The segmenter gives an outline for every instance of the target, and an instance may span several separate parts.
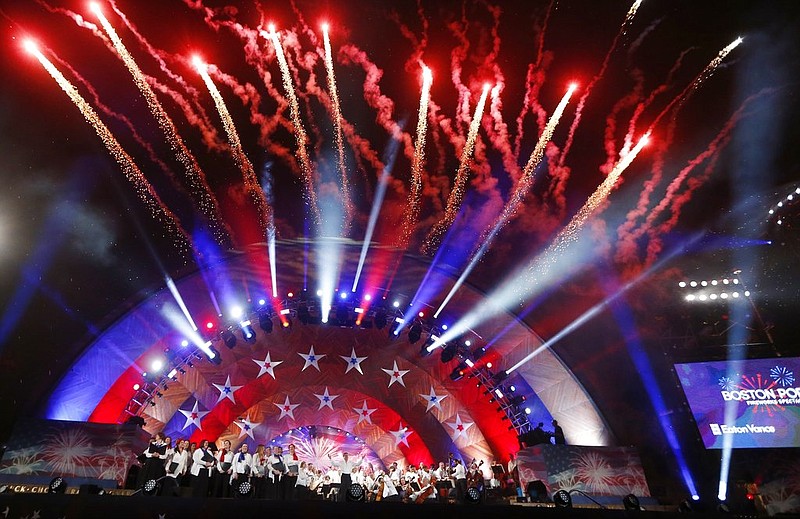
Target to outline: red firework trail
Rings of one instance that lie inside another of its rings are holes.
[[[226,151],[227,147],[219,135],[205,109],[200,102],[198,90],[187,83],[181,75],[172,71],[166,63],[167,58],[174,63],[178,62],[185,65],[185,60],[171,55],[152,46],[146,38],[142,35],[138,29],[116,5],[114,0],[109,0],[110,5],[140,45],[156,62],[159,66],[160,70],[176,83],[189,95],[189,99],[152,77],[146,76],[149,84],[154,88],[169,96],[181,110],[188,121],[200,131],[204,142],[209,150]]]
[[[166,138],[185,170],[192,194],[198,199],[200,210],[206,218],[218,242],[223,245],[228,243],[231,235],[226,223],[221,218],[218,203],[206,181],[204,173],[178,133],[173,121],[165,111],[130,54],[113,28],[98,7],[95,12],[108,36],[112,41],[116,53],[123,61],[133,77],[135,83],[144,97],[153,115],[156,119]]]
[[[360,66],[366,75],[363,86],[364,99],[376,112],[376,122],[382,127],[395,139],[403,143],[403,152],[409,160],[413,160],[414,148],[410,134],[402,130],[401,126],[393,119],[394,101],[387,96],[383,95],[380,86],[380,81],[384,72],[374,63],[370,60],[367,54],[354,45],[347,44],[342,46],[339,52],[339,58],[345,65],[354,64]]]
[[[710,158],[717,154],[730,140],[732,131],[740,120],[749,114],[748,109],[749,105],[761,97],[774,93],[778,89],[766,88],[747,98],[738,109],[734,112],[720,131],[707,148],[688,163],[673,179],[668,186],[665,195],[658,204],[648,215],[645,221],[640,228],[636,230],[631,239],[635,240],[646,232],[650,235],[652,245],[648,245],[648,257],[654,257],[655,253],[651,253],[650,249],[660,249],[660,244],[653,244],[654,239],[671,230],[679,220],[681,207],[690,200],[693,193],[703,182],[705,178],[695,182],[690,182],[686,191],[678,196],[678,192],[694,169]],[[671,205],[672,212],[671,217],[654,229],[655,220]]]
[[[542,22],[538,29],[538,36],[537,53],[535,61],[528,66],[525,82],[525,93],[522,107],[516,119],[517,131],[514,144],[514,155],[519,158],[521,151],[521,144],[524,133],[524,119],[530,111],[536,115],[537,133],[541,133],[546,123],[547,117],[546,111],[538,102],[539,93],[545,80],[547,70],[552,62],[553,54],[544,52],[544,42],[550,17],[556,0],[551,0],[546,11]]]
[[[574,141],[574,136],[582,117],[583,109],[588,98],[597,82],[603,77],[610,61],[610,59],[617,46],[619,41],[632,21],[640,4],[644,0],[635,0],[628,12],[625,19],[604,58],[599,71],[592,79],[586,87],[577,105],[575,116],[569,130],[567,138],[558,160],[556,170],[559,174],[558,180],[554,184],[554,188],[551,193],[558,191],[558,184],[561,184],[561,190],[568,179],[570,169],[565,167],[565,162]],[[563,197],[554,197],[559,206],[563,205]]]

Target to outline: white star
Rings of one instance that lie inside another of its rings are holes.
[[[233,422],[241,428],[238,438],[240,438],[245,435],[249,436],[250,438],[254,440],[253,430],[261,423],[251,423],[249,415],[243,420]]]
[[[319,371],[321,371],[317,362],[327,354],[315,354],[313,345],[312,345],[308,354],[297,353],[306,361],[301,371],[303,371],[310,366],[315,367]]]
[[[252,359],[255,363],[259,365],[260,370],[256,378],[260,378],[263,374],[268,373],[275,380],[274,368],[284,361],[271,360],[270,356],[270,352],[267,352],[266,358],[264,360]]]
[[[281,410],[281,414],[279,420],[287,416],[294,420],[293,411],[300,404],[292,404],[289,399],[288,395],[286,395],[284,403],[273,403]]]
[[[347,367],[345,373],[348,373],[351,369],[355,368],[359,373],[363,375],[362,367],[360,366],[361,362],[367,358],[366,356],[362,357],[357,357],[353,346],[351,356],[339,356],[347,362]]]
[[[320,410],[324,407],[328,407],[333,410],[332,404],[333,400],[337,398],[337,397],[341,395],[330,395],[329,392],[328,387],[326,386],[323,394],[314,394],[320,401],[318,410]]]
[[[234,396],[234,392],[244,386],[232,386],[231,384],[230,375],[228,375],[226,381],[225,385],[213,384],[220,392],[217,403],[221,402],[224,398],[228,398],[231,402],[236,403]]]
[[[445,394],[441,395],[437,395],[434,390],[432,385],[430,389],[430,394],[420,394],[421,397],[426,400],[427,404],[426,412],[430,410],[433,407],[435,407],[441,411],[441,401],[445,399],[448,395]]]
[[[371,414],[377,410],[368,408],[366,400],[364,401],[361,408],[352,408],[359,416],[357,424],[360,424],[363,420],[372,425],[371,418]]]
[[[398,367],[396,360],[395,359],[392,369],[381,368],[383,371],[390,375],[390,380],[388,386],[389,388],[395,382],[399,382],[399,384],[405,387],[403,376],[411,370],[400,370]]]
[[[452,428],[454,433],[453,440],[458,439],[462,434],[466,435],[467,430],[475,423],[473,422],[462,422],[459,414],[457,412],[455,422],[446,422],[448,426]]]
[[[402,427],[402,423],[397,431],[389,431],[395,438],[396,447],[402,443],[409,447],[408,440],[408,436],[414,432],[412,431],[408,431],[408,427]]]
[[[198,405],[198,401],[196,400],[193,407],[191,411],[180,409],[178,410],[186,417],[186,421],[184,425],[181,430],[185,430],[189,425],[193,424],[200,430],[202,430],[201,423],[202,418],[210,412],[206,411],[199,411]]]

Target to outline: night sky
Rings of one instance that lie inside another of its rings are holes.
[[[321,91],[327,92],[324,63],[313,47],[323,48],[319,22],[329,21],[342,114],[379,161],[391,139],[365,94],[365,69],[351,58],[360,49],[381,72],[379,90],[394,103],[390,118],[414,139],[421,80],[419,59],[434,71],[431,99],[439,107],[440,127],[429,122],[420,220],[408,251],[417,254],[429,228],[441,218],[471,114],[483,83],[502,80],[502,112],[517,165],[523,166],[540,132],[535,113],[527,112],[520,131],[516,119],[528,99],[549,117],[571,80],[580,84],[558,127],[526,202],[499,236],[468,281],[486,290],[545,247],[604,178],[608,147],[618,153],[638,103],[646,103],[632,136],[636,140],[724,47],[741,35],[745,39],[710,76],[668,111],[653,129],[652,142],[636,159],[585,236],[601,252],[525,318],[535,331],[546,339],[603,296],[609,279],[630,281],[698,233],[709,233],[656,271],[627,296],[650,355],[657,360],[663,383],[670,382],[669,363],[686,358],[682,348],[662,340],[669,330],[677,336],[691,318],[674,288],[679,280],[742,268],[758,295],[755,299],[783,354],[798,353],[791,317],[798,301],[796,207],[787,202],[781,227],[768,220],[767,210],[800,185],[797,139],[800,5],[791,1],[645,1],[623,35],[618,33],[631,3],[623,1],[379,2],[289,2],[250,3],[204,2],[217,13],[209,17],[195,1],[123,2],[115,4],[177,75],[170,78],[105,1],[100,4],[142,70],[167,88],[156,93],[206,175],[237,246],[264,241],[256,230],[214,103],[188,59],[195,53],[259,95],[262,102],[252,112],[219,76],[212,75],[227,104],[256,174],[268,176],[279,238],[304,236],[303,184],[297,171],[289,115],[270,91],[284,94],[277,62],[263,37],[256,52],[228,27],[235,21],[251,30],[270,21],[298,38],[284,44],[301,84],[298,91],[321,200],[338,200],[332,123],[319,96],[307,87],[311,70]],[[36,413],[53,384],[98,331],[163,284],[161,270],[149,251],[152,246],[167,272],[176,277],[195,268],[191,257],[147,210],[82,115],[34,57],[22,50],[22,39],[31,36],[94,106],[88,87],[54,59],[53,52],[90,83],[103,103],[127,119],[166,167],[159,166],[124,123],[99,114],[190,233],[204,224],[188,193],[169,178],[181,169],[123,64],[91,30],[78,26],[67,10],[96,21],[84,1],[0,0],[0,133],[0,417],[2,439],[17,416]],[[637,394],[638,383],[613,319],[606,313],[555,348],[598,402],[621,443],[642,444],[652,431],[646,423],[628,427],[622,397]],[[474,241],[511,192],[515,183],[489,133],[493,121],[486,110],[456,238]],[[664,171],[637,226],[664,196],[670,181],[696,157],[704,157],[675,196],[683,200],[656,219],[656,227],[674,217],[674,223],[635,241],[633,253],[621,246],[624,225],[656,168]],[[379,175],[364,154],[354,153],[351,140],[344,145],[356,212],[347,237],[362,241]],[[394,245],[405,209],[411,163],[400,149],[374,240]],[[564,172],[555,169],[579,100],[599,70],[615,38],[619,40],[586,101]],[[167,91],[183,95],[189,111],[207,122],[197,125]],[[614,365],[630,371],[612,384],[602,373]],[[472,96],[464,109],[454,79]],[[257,61],[270,75],[269,90],[253,64]],[[317,56],[313,66],[297,65],[307,52]],[[668,401],[680,408],[682,397],[678,388]],[[277,129],[264,136],[262,125],[277,121]],[[663,245],[648,258],[651,241]],[[536,93],[526,87],[526,76],[536,84]],[[720,138],[731,118],[739,120]],[[263,114],[263,123],[254,122],[253,112]],[[717,142],[717,153],[702,154]]]

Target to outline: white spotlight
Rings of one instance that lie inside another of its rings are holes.
[[[340,298],[344,300],[345,299],[347,299],[347,292],[344,292],[344,291],[340,293]]]
[[[182,339],[181,343],[180,343],[182,347],[188,347],[189,345],[189,341],[185,339],[183,341]]]
[[[730,283],[730,280],[726,278],[722,280],[723,284],[725,284],[726,285]]]
[[[526,415],[530,415],[531,413],[531,409],[528,407],[525,408],[525,413]]]
[[[739,297],[739,293],[737,292],[733,292],[732,295],[733,298],[737,298]]]
[[[718,285],[718,281],[716,280],[712,280],[711,283],[712,286],[716,286]]]
[[[367,301],[371,301],[372,297],[370,294],[366,294],[364,297],[365,300]]]
[[[690,294],[685,297],[686,301],[694,301],[696,298],[697,297],[693,294]]]
[[[319,290],[317,290],[316,293],[317,296],[322,296],[322,292],[323,293],[321,289]]]
[[[703,301],[707,300],[707,296],[703,294],[704,295],[701,295],[697,298],[701,301]]]
[[[688,284],[684,281],[682,281],[677,285],[681,288],[685,288],[687,285]]]
[[[471,346],[471,342],[470,340],[466,340],[464,344],[468,347]]]
[[[704,287],[708,285],[708,282],[704,280],[699,284]]]
[[[691,287],[697,287],[698,283],[695,281],[690,281],[690,283],[689,283]]]
[[[234,306],[230,311],[231,317],[235,319],[239,319],[243,314],[243,309],[239,306]]]
[[[723,299],[727,299],[728,297],[728,293],[724,292],[720,294],[720,298]]]
[[[709,297],[710,300],[716,300],[718,297],[719,296],[715,293],[711,293]]]
[[[162,369],[164,365],[163,361],[159,359],[155,359],[151,364],[151,371],[154,372],[160,372]]]
[[[446,331],[448,328],[449,327],[445,324],[444,324],[441,326],[442,330]]]
[[[745,291],[744,294],[745,297],[749,297],[751,295],[750,291]]]
[[[733,284],[739,284],[739,280],[740,279],[737,278],[733,279]]]
[[[262,298],[263,299],[259,299],[258,303],[261,307],[262,306],[266,304],[266,300]]]
[[[395,308],[399,308],[400,304],[400,302],[398,301],[394,301],[393,303],[393,307]]]

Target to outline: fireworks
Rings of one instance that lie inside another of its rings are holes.
[[[92,4],[92,9],[106,33],[111,40],[115,49],[134,79],[135,83],[147,102],[148,106],[163,132],[172,150],[185,169],[192,193],[198,198],[200,208],[212,226],[215,235],[220,244],[226,244],[230,238],[221,219],[217,202],[206,181],[205,176],[194,157],[188,149],[179,134],[173,122],[162,107],[138,66],[125,46],[113,27],[104,15],[97,4]]]
[[[345,211],[345,217],[343,223],[343,234],[346,235],[353,217],[355,209],[353,205],[350,190],[348,175],[345,160],[344,145],[342,133],[342,116],[333,64],[332,54],[328,30],[328,23],[322,25],[323,32],[325,53],[325,62],[329,94],[331,99],[331,110],[333,114],[334,132],[334,139],[337,151],[337,165],[340,173],[340,177],[343,203]]]
[[[426,238],[422,249],[423,253],[432,254],[438,247],[443,235],[455,220],[464,198],[471,160],[486,101],[491,85],[485,84],[481,96],[476,106],[464,147],[462,151],[459,166],[448,198],[444,216],[431,230]]]
[[[86,100],[79,94],[77,90],[63,75],[41,52],[34,41],[26,40],[23,45],[29,53],[33,54],[78,108],[86,120],[93,128],[113,158],[119,165],[126,177],[133,185],[139,197],[149,209],[152,215],[166,227],[177,240],[175,245],[181,250],[187,250],[191,238],[181,226],[177,218],[163,203],[147,179],[128,153],[123,148]]]
[[[399,246],[404,249],[408,247],[411,238],[420,213],[420,201],[423,184],[422,178],[425,153],[425,142],[427,127],[428,106],[430,98],[430,90],[433,78],[431,70],[423,64],[423,81],[420,99],[414,151],[411,170],[412,174],[410,191],[401,231],[402,232]]]
[[[233,152],[234,160],[243,173],[244,182],[248,192],[257,208],[262,229],[268,234],[274,233],[274,227],[272,211],[263,193],[251,162],[246,156],[232,118],[219,91],[208,74],[207,67],[196,55],[192,62],[200,74],[212,97],[219,113]]]
[[[289,101],[290,112],[297,146],[297,155],[305,185],[305,193],[306,203],[314,222],[319,225],[321,220],[314,183],[314,172],[308,152],[307,135],[301,120],[299,104],[294,88],[290,71],[279,37],[275,30],[274,25],[270,24],[268,32],[261,32],[263,36],[272,42],[280,67],[284,89]]]

